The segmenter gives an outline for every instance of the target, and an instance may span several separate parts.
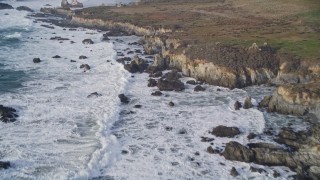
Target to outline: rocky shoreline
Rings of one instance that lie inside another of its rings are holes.
[[[144,59],[134,58],[126,62],[122,61],[125,69],[132,73],[148,72],[151,77],[148,81],[148,87],[158,87],[159,91],[184,91],[184,83],[178,80],[182,77],[178,71],[185,76],[195,78],[199,84],[194,90],[199,91],[205,90],[201,85],[202,81],[212,85],[227,87],[231,89],[263,84],[277,85],[277,89],[272,96],[266,97],[259,104],[259,108],[265,108],[270,112],[275,112],[300,116],[315,115],[313,120],[309,120],[310,128],[306,131],[296,132],[286,126],[275,137],[274,141],[282,147],[266,143],[251,143],[243,145],[234,141],[227,143],[224,151],[212,149],[210,145],[207,150],[209,153],[222,155],[228,160],[254,163],[269,166],[287,166],[297,173],[297,179],[316,179],[320,176],[319,172],[320,162],[319,137],[320,101],[319,80],[316,72],[320,69],[316,66],[309,67],[307,73],[296,72],[297,69],[304,69],[303,65],[292,68],[292,61],[287,61],[289,57],[277,53],[270,45],[266,44],[259,46],[255,44],[247,48],[239,47],[232,47],[217,43],[209,47],[213,52],[216,58],[206,57],[207,47],[196,49],[202,56],[196,56],[188,51],[193,47],[178,39],[172,39],[164,34],[172,31],[169,29],[152,27],[146,28],[123,22],[105,21],[101,19],[84,18],[81,10],[75,12],[62,9],[42,9],[42,12],[69,17],[70,21],[63,22],[63,25],[78,26],[93,28],[99,28],[113,32],[119,31],[126,35],[134,35],[143,36],[142,43],[146,54],[155,56],[153,63],[149,65]],[[221,127],[213,130],[212,134],[217,137],[232,137],[242,133],[231,127]],[[129,99],[124,95],[119,95],[121,102],[129,103]],[[248,102],[243,103],[246,109],[252,107]],[[233,168],[231,172],[234,176],[238,174],[237,170]],[[162,75],[162,71],[172,69],[169,73]],[[242,103],[238,102],[234,109],[239,109]],[[249,139],[254,139],[258,134],[252,134]],[[307,75],[312,71],[312,75]]]

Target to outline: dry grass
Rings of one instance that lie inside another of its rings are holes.
[[[281,52],[288,52],[299,56],[312,62],[320,62],[320,0],[200,0],[196,1],[176,0],[169,1],[163,0],[163,2],[155,2],[132,6],[117,8],[90,8],[83,11],[92,13],[86,17],[129,22],[141,26],[165,27],[174,29],[179,26],[179,31],[167,35],[175,38],[179,38],[194,46],[217,42],[228,44],[238,45],[247,47],[254,42],[261,44],[267,42],[275,47]],[[180,31],[182,27],[183,32]]]

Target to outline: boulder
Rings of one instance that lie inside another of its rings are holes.
[[[169,106],[173,107],[175,105],[171,100],[169,103]]]
[[[35,11],[30,8],[26,6],[20,6],[16,8],[16,10],[20,11],[24,11],[33,12]]]
[[[85,39],[81,42],[84,44],[94,44],[93,40],[89,39]]]
[[[242,104],[238,101],[236,101],[234,105],[234,109],[236,110],[240,110],[240,109],[242,106]]]
[[[160,91],[181,91],[185,89],[184,83],[179,80],[170,80],[161,78],[161,79],[158,80],[157,87],[158,87]]]
[[[220,125],[220,126],[215,127],[211,132],[211,134],[216,136],[219,137],[227,137],[231,138],[236,136],[240,134],[241,133],[239,129],[236,127],[228,127]]]
[[[251,97],[247,97],[244,102],[243,108],[246,109],[252,108],[253,106],[252,102],[251,101]]]
[[[189,84],[194,85],[196,84],[196,81],[194,80],[189,80],[185,83]]]
[[[56,55],[51,58],[61,58],[61,56],[57,55]]]
[[[87,64],[84,64],[80,65],[80,68],[84,70],[84,72],[85,72],[89,70],[90,70],[90,66]]]
[[[143,106],[141,105],[135,105],[134,108],[141,108]]]
[[[246,137],[250,140],[251,139],[254,139],[257,135],[253,133],[249,133],[250,134]]]
[[[236,171],[235,167],[232,167],[231,172],[230,170],[230,175],[234,177],[238,176],[239,174],[237,170]]]
[[[18,118],[17,112],[14,108],[8,107],[6,107],[2,105],[0,105],[0,121],[4,122],[5,123],[13,122],[16,121],[17,116]]]
[[[130,100],[129,99],[128,97],[123,94],[119,94],[118,96],[121,102],[127,104],[128,104]]]
[[[195,92],[204,91],[205,91],[205,88],[200,85],[197,85],[194,89]]]
[[[88,98],[99,97],[103,95],[97,92],[94,92],[92,93],[91,94],[86,97]]]
[[[131,60],[131,58],[129,57],[122,57],[124,58],[120,58],[116,60],[117,62],[122,64],[124,65],[127,63],[125,62],[130,62]]]
[[[6,161],[0,161],[0,169],[7,169],[11,166],[10,162]]]
[[[149,77],[157,78],[163,76],[163,75],[162,71],[157,71],[157,72],[150,74]]]
[[[82,55],[78,57],[80,58],[78,59],[87,59],[87,56]]]
[[[259,102],[258,107],[260,108],[264,108],[268,107],[268,105],[270,101],[272,96],[266,96]]]
[[[156,87],[157,85],[157,81],[154,79],[150,78],[148,81],[148,87]]]
[[[172,70],[164,75],[165,76],[161,77],[169,80],[179,80],[177,79],[182,78],[182,75],[178,72],[179,71],[175,69],[173,70]]]
[[[135,73],[139,72],[141,73],[145,70],[147,69],[148,65],[146,61],[142,59],[137,56],[135,56],[133,60],[132,60],[130,64],[126,64],[125,63],[124,68],[131,73]]]
[[[244,162],[252,162],[254,159],[254,152],[252,151],[248,148],[244,146],[237,142],[233,141],[227,143],[224,151],[222,154],[226,159],[230,160],[234,160]]]
[[[107,34],[103,34],[102,37],[102,39],[100,40],[105,41],[109,41],[110,39]]]
[[[7,9],[14,9],[11,5],[4,3],[0,3],[0,10]]]
[[[162,94],[162,92],[160,91],[154,91],[156,92],[152,92],[151,95],[154,96],[161,96]]]
[[[35,63],[40,63],[41,62],[40,58],[34,58],[33,61]]]

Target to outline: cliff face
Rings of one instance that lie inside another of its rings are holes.
[[[314,83],[301,84],[297,84],[285,85],[279,86],[272,96],[268,104],[268,108],[270,111],[274,111],[285,114],[303,115],[307,113],[312,113],[316,115],[320,120],[320,83],[312,82]]]

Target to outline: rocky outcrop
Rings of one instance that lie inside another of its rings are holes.
[[[170,71],[172,72],[167,73],[161,78],[159,79],[157,83],[157,87],[158,87],[160,91],[181,91],[185,89],[184,83],[179,80],[180,77],[181,79],[181,75],[175,70]]]
[[[141,73],[145,71],[147,69],[148,65],[146,61],[142,59],[137,56],[135,56],[131,62],[130,64],[126,64],[125,63],[124,68],[131,73],[135,73],[139,72]]]
[[[320,166],[320,146],[319,142],[320,138],[320,125],[317,123],[312,123],[308,131],[302,131],[296,132],[291,129],[286,128],[282,129],[277,137],[276,141],[288,147],[289,148],[283,148],[279,146],[271,144],[265,143],[252,143],[245,146],[237,142],[233,141],[226,144],[226,148],[222,154],[226,159],[231,160],[246,162],[251,162],[263,165],[274,166],[286,166],[297,172],[300,178],[305,179],[315,179],[316,175],[320,173],[316,171]]]
[[[7,9],[14,9],[11,5],[4,3],[0,3],[0,10]]]
[[[35,11],[30,8],[26,6],[20,6],[16,8],[16,10],[20,11],[24,11],[33,12]]]
[[[239,129],[236,127],[228,127],[220,125],[221,126],[218,126],[212,129],[211,134],[216,136],[219,137],[227,137],[231,138],[236,136],[240,134],[241,133]]]
[[[129,98],[123,94],[119,94],[118,96],[121,102],[127,104],[130,102]]]
[[[266,106],[269,111],[282,113],[283,114],[304,115],[308,113],[312,113],[316,115],[320,120],[320,83],[316,82],[305,84],[297,84],[283,85],[278,87],[271,97],[267,97],[259,104],[262,106]]]
[[[85,72],[91,69],[91,67],[87,64],[83,64],[79,66],[81,67],[79,68],[83,69],[84,73]]]
[[[0,121],[4,122],[5,123],[13,122],[16,121],[17,116],[18,118],[17,112],[16,110],[10,107],[6,107],[2,105],[0,105]]]

